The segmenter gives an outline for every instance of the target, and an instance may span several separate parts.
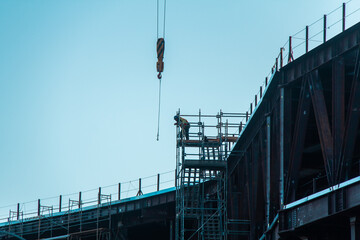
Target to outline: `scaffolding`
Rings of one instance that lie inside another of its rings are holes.
[[[176,115],[178,120],[177,124],[176,139],[176,226],[176,240],[193,239],[209,240],[216,239],[227,240],[227,234],[227,164],[226,160],[241,130],[239,118],[243,118],[243,114],[237,113],[224,113],[221,111],[215,115],[203,115],[199,109],[199,115],[181,115],[179,110]],[[179,122],[181,118],[187,120],[191,129],[185,129]]]

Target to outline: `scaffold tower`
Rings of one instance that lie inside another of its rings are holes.
[[[176,136],[176,230],[176,240],[193,239],[205,240],[219,239],[223,240],[227,239],[227,213],[226,209],[227,199],[227,165],[226,161],[233,145],[236,141],[239,134],[240,126],[238,119],[243,115],[234,113],[225,113],[221,111],[215,115],[203,115],[199,109],[199,114],[195,115],[181,115],[179,110],[174,118],[176,127]],[[183,125],[189,124],[190,128]]]

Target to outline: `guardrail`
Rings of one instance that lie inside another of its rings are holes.
[[[142,195],[148,193],[155,192],[175,186],[175,170],[170,171],[130,181],[114,184],[84,191],[47,198],[0,207],[0,223],[22,220],[36,219],[44,215],[51,215],[56,212],[68,212],[75,209],[99,205],[104,203],[108,203]]]
[[[356,1],[352,0],[344,3],[340,6],[312,23],[289,37],[289,38],[280,49],[279,54],[276,56],[274,64],[257,92],[254,99],[250,104],[249,108],[246,112],[246,115],[240,124],[242,130],[244,128],[261,101],[274,75],[278,70],[294,60],[295,59],[305,54],[312,49],[313,49],[325,42],[359,22],[360,16],[360,8],[353,9]],[[352,9],[349,11],[346,9]]]

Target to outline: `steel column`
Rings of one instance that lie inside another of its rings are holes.
[[[270,180],[271,178],[270,173],[271,149],[271,135],[270,137],[271,131],[271,121],[270,116],[267,116],[266,119],[266,138],[267,136],[266,143],[266,226],[269,227],[270,221]]]
[[[279,157],[280,162],[280,166],[279,183],[279,193],[280,205],[280,209],[284,208],[283,207],[284,201],[284,89],[282,86],[280,89],[280,147],[280,159]]]
[[[345,123],[345,67],[343,58],[338,58],[333,60],[332,69],[332,132],[333,140],[334,148],[333,146],[334,152],[334,164],[333,168],[335,171],[335,183],[339,183],[339,172],[341,161],[341,147],[343,139],[345,128],[344,121]]]
[[[357,217],[350,217],[349,222],[350,222],[350,226],[351,240],[360,240],[360,232],[359,223],[357,221]]]

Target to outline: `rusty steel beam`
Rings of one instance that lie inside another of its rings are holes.
[[[299,173],[301,165],[302,155],[303,150],[305,141],[305,135],[307,127],[309,116],[310,105],[311,101],[310,96],[308,84],[307,77],[304,77],[302,83],[299,101],[297,111],[294,128],[294,132],[290,151],[289,168],[288,173],[286,193],[286,198],[287,202],[296,200],[295,199],[296,190],[299,178]]]
[[[355,67],[355,72],[354,77],[352,83],[351,91],[349,100],[347,118],[346,128],[343,143],[343,151],[342,162],[341,166],[345,168],[345,178],[348,179],[351,166],[352,155],[354,150],[357,133],[354,129],[358,129],[359,124],[360,110],[360,47],[358,50],[356,62]],[[340,175],[341,178],[342,171]]]
[[[333,163],[333,140],[330,128],[329,120],[323,91],[323,87],[317,70],[313,71],[315,72],[310,73],[308,80],[309,83],[310,95],[312,99],[313,106],[316,123],[320,140],[321,149],[322,151],[327,178],[329,185],[333,185],[333,167],[332,169]]]
[[[340,169],[341,159],[341,147],[343,139],[345,124],[344,126],[345,118],[345,66],[343,58],[337,58],[333,60],[332,67],[332,134],[334,147],[333,145],[334,153],[333,152],[334,157],[334,164],[333,169],[335,170],[335,174],[334,178],[336,183],[340,182],[338,169]]]

